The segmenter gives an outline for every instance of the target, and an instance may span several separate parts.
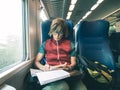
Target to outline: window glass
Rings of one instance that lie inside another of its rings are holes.
[[[1,10],[0,19],[0,25],[1,23],[0,28],[0,71],[1,71],[5,68],[10,66],[14,64],[14,65],[19,62],[23,60],[24,58],[23,59],[24,53],[23,53],[24,51],[22,50],[26,50],[22,47],[24,46],[23,40],[24,42],[23,38],[24,37],[23,33],[24,35],[22,28],[23,30],[22,23],[22,17],[23,19],[22,14],[23,16],[22,9],[22,0],[1,0],[0,3],[0,12]]]

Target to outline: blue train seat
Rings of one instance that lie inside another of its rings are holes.
[[[79,54],[80,54],[85,57],[89,60],[96,60],[101,63],[105,65],[110,69],[114,69],[113,70],[115,69],[115,65],[113,56],[111,50],[109,46],[108,38],[109,22],[108,22],[104,20],[98,20],[94,21],[83,21],[78,25],[77,30],[77,36],[78,46],[78,50]]]
[[[41,32],[40,30],[41,36],[41,43],[42,43],[51,37],[48,35],[48,34],[50,30],[50,25],[51,27],[52,20],[47,20],[42,22],[41,23],[41,30],[40,28]],[[33,89],[37,90],[41,90],[42,88],[43,86],[44,88],[44,84],[42,87],[38,82],[38,81],[37,77],[31,77],[30,73],[27,73],[29,74],[25,77],[28,79],[25,80],[28,85],[26,86],[30,89],[28,90],[33,90]],[[72,40],[74,43],[74,36],[73,25],[72,21],[68,20],[66,20],[66,24],[68,25],[69,35],[68,34],[68,39]],[[45,60],[46,60],[44,57],[40,63],[45,64]],[[32,68],[37,68],[34,64]]]
[[[120,58],[118,58],[120,55],[120,32],[115,32],[111,34],[109,38],[110,40],[110,46],[112,50],[113,54],[115,58],[115,62],[118,63],[118,59]],[[120,63],[120,62],[119,61],[119,63]]]
[[[43,21],[41,24],[41,42],[43,42],[50,38],[50,36],[48,34],[50,30],[50,25],[51,27],[52,20],[45,20],[47,21]],[[66,24],[68,25],[69,34],[68,39],[72,40],[73,42],[74,40],[73,28],[73,24],[71,20],[66,20]]]
[[[48,20],[41,22],[41,43],[42,43],[48,39],[51,37],[48,35],[48,34],[50,30],[50,25],[51,27],[52,20]],[[74,44],[75,39],[74,36],[73,24],[71,20],[66,20],[66,23],[68,27],[69,33],[68,37],[66,38],[70,39]],[[45,60],[47,59],[43,58],[44,59],[40,62],[43,64],[45,64]]]
[[[76,30],[77,30],[76,40],[78,44],[77,47],[78,54],[82,56],[87,58],[88,60],[97,61],[103,64],[104,65],[105,65],[110,69],[115,70],[115,64],[113,55],[109,45],[108,35],[109,27],[109,22],[108,22],[104,20],[98,20],[94,21],[85,21],[79,22],[81,23],[77,26]],[[110,84],[111,87],[107,86],[104,84],[97,83],[92,77],[91,79],[89,75],[85,75],[84,79],[83,80],[89,89],[89,90],[93,90],[93,86],[94,88],[94,90],[105,90],[112,87],[112,84],[111,86]],[[113,75],[114,77],[114,74]]]

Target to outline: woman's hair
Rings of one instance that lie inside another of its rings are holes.
[[[68,37],[68,28],[65,20],[61,18],[57,18],[53,20],[51,26],[49,34],[51,37],[53,34],[53,32],[60,33],[62,33],[64,37]]]

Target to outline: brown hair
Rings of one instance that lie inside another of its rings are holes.
[[[59,32],[63,33],[65,37],[68,37],[68,28],[65,20],[61,18],[57,18],[53,20],[51,26],[50,30],[49,35],[52,36],[53,32]]]

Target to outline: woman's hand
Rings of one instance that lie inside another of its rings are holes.
[[[50,66],[50,70],[56,70],[66,68],[67,64],[68,63],[66,63],[62,64],[53,66]]]
[[[68,71],[73,69],[71,65],[67,65],[67,62],[65,62],[65,63],[60,65],[61,68]]]
[[[72,68],[69,64],[68,66],[66,61],[64,64],[62,64],[55,66],[50,66],[50,70],[54,70],[59,69],[68,70],[66,71],[72,70]]]
[[[47,64],[43,66],[42,70],[45,71],[50,71],[50,66]]]
[[[57,70],[62,69],[67,71],[72,70],[72,68],[69,64],[68,66],[66,61],[64,64],[57,65],[55,66],[51,66],[47,64],[42,67],[43,72],[44,71]]]
[[[67,62],[63,63],[65,64],[61,64],[60,63],[59,68],[66,68],[67,66]]]

